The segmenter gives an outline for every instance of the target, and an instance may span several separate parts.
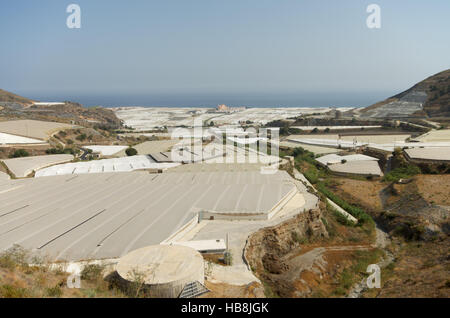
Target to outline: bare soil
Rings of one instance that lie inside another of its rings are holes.
[[[358,182],[354,180],[337,180],[339,184],[336,188],[339,194],[351,203],[360,205],[374,216],[390,233],[393,238],[393,244],[388,248],[394,256],[395,262],[382,270],[382,289],[367,290],[362,297],[450,297],[450,275],[450,245],[449,234],[450,226],[448,220],[450,209],[450,175],[417,175],[409,184],[386,184],[375,182],[371,185],[366,182]],[[375,194],[382,199],[382,212],[378,213],[373,207],[375,204],[379,205],[379,199],[373,200]]]
[[[382,288],[369,290],[362,297],[387,297],[391,298],[408,297],[433,297],[450,298],[450,264],[449,260],[450,250],[450,243],[448,237],[434,242],[396,242],[393,248],[396,260],[393,264],[382,270]]]
[[[450,206],[450,175],[421,175],[416,178],[416,182],[418,190],[425,200],[429,202],[435,203],[433,204]]]
[[[236,286],[223,283],[213,283],[205,280],[205,285],[210,291],[210,292],[199,297],[200,298],[264,298],[264,289],[262,285],[256,282],[247,285],[241,286]]]
[[[336,178],[336,187],[338,194],[341,194],[346,197],[351,198],[356,202],[363,206],[368,207],[374,210],[382,210],[383,206],[382,201],[380,195],[380,191],[388,185],[379,181],[373,181],[359,180],[347,178]]]
[[[4,147],[0,147],[0,159],[7,159],[17,150],[22,149],[26,150],[29,154],[31,156],[35,156],[46,155],[46,149],[50,148],[50,146],[46,145],[37,145],[35,146],[24,146]]]
[[[263,229],[251,236],[249,242],[246,255],[255,274],[260,278],[264,285],[265,295],[269,297],[344,297],[352,285],[361,278],[361,273],[352,269],[370,260],[374,263],[382,254],[372,245],[375,241],[374,231],[369,226],[363,227],[346,226],[339,223],[332,212],[327,211],[323,203],[320,211],[311,211],[276,226]]]

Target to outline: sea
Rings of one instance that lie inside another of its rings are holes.
[[[213,108],[220,104],[225,104],[229,106],[245,106],[249,108],[266,108],[299,107],[315,108],[326,107],[366,107],[383,100],[394,94],[393,92],[369,92],[347,93],[340,92],[334,93],[310,93],[288,94],[216,94],[122,94],[112,93],[96,94],[74,93],[55,94],[53,93],[33,93],[21,92],[21,95],[42,102],[57,102],[68,101],[77,102],[87,107],[93,107],[97,106],[106,107],[124,107],[129,106],[152,107],[180,107]]]

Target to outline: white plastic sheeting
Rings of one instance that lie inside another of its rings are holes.
[[[346,162],[361,161],[378,161],[378,159],[376,158],[365,155],[359,154],[350,155],[342,156],[335,154],[328,154],[330,155],[325,155],[316,159],[316,161],[317,161],[323,165],[329,165],[341,163],[344,159]]]
[[[96,173],[117,172],[123,172],[144,169],[165,169],[177,166],[180,164],[178,163],[157,163],[148,156],[134,156],[130,157],[126,157],[91,161],[87,162],[67,163],[68,164],[57,165],[37,171],[35,177],[53,176],[57,175],[78,174]]]
[[[202,211],[208,211],[228,217],[247,218],[249,214],[268,216],[281,207],[290,194],[298,189],[286,171],[279,171],[274,174],[262,174],[258,171],[238,172],[218,172],[199,173],[170,173],[152,174],[141,172],[126,172],[122,173],[69,175],[34,179],[0,181],[0,214],[3,214],[0,226],[0,252],[16,244],[49,257],[69,261],[95,259],[117,258],[139,248],[160,243],[170,238]]]
[[[129,148],[126,146],[108,146],[95,145],[91,146],[84,146],[83,148],[89,149],[93,151],[95,153],[99,153],[103,156],[110,156],[115,154],[123,150]]]
[[[450,147],[450,142],[409,142],[399,141],[388,143],[378,143],[368,142],[350,141],[334,139],[324,139],[314,138],[308,139],[292,138],[288,138],[287,141],[298,143],[300,148],[302,144],[311,145],[322,146],[335,148],[350,149],[363,146],[386,151],[391,152],[396,148],[421,148]]]
[[[0,144],[40,144],[44,143],[44,141],[36,139],[29,138],[15,135],[3,133],[0,133]]]
[[[54,155],[33,156],[29,157],[17,158],[2,160],[2,161],[14,175],[18,178],[27,176],[33,172],[43,168],[53,166],[51,165],[61,164],[72,161],[74,158],[74,156],[69,154],[58,154]]]

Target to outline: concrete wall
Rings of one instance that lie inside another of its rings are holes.
[[[181,293],[187,284],[197,281],[202,284],[204,284],[204,279],[205,275],[204,270],[204,265],[198,267],[196,272],[184,278],[174,281],[166,283],[160,284],[146,284],[142,286],[142,290],[146,292],[151,298],[178,298]],[[124,290],[128,289],[133,282],[122,277],[116,272],[114,274],[114,279]]]
[[[295,186],[291,191],[286,194],[268,213],[255,211],[254,213],[238,213],[228,212],[206,211],[202,211],[199,217],[203,220],[211,220],[212,218],[215,220],[269,220],[281,210],[284,206],[298,191]]]
[[[354,173],[337,172],[335,171],[329,170],[330,173],[337,176],[352,177],[358,177],[356,176],[363,177],[370,177],[374,179],[374,180],[378,180],[382,178],[382,176],[372,174]]]
[[[409,157],[409,155],[405,152],[403,152],[405,157],[409,162],[417,164],[426,164],[435,165],[446,164],[450,164],[450,160],[441,160],[423,159],[417,159]]]
[[[181,293],[187,284],[197,281],[202,284],[204,284],[204,266],[199,266],[198,271],[194,274],[190,276],[180,280],[164,284],[146,285],[145,287],[150,291],[150,297],[155,298],[178,298]]]
[[[267,213],[255,212],[254,214],[250,213],[231,213],[218,212],[208,211],[204,211],[203,210],[201,219],[204,220],[212,220],[210,219],[217,220],[266,220],[268,219],[268,215]]]
[[[198,213],[196,213],[189,222],[182,227],[161,243],[162,244],[169,244],[177,241],[195,227],[199,222],[199,218]]]

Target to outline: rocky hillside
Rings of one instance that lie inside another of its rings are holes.
[[[383,118],[399,118],[422,117],[450,117],[450,69],[434,75],[418,83],[406,91],[363,109],[360,113],[362,117]]]
[[[0,106],[8,105],[17,104],[24,106],[26,106],[30,105],[34,103],[34,101],[27,98],[22,97],[7,91],[0,89]]]
[[[367,291],[361,296],[366,297],[443,297],[448,298],[450,294],[450,281],[449,277],[450,263],[449,253],[450,245],[450,226],[449,222],[450,210],[450,199],[448,195],[450,188],[450,175],[429,174],[431,175],[417,175],[405,183],[388,183],[380,181],[355,180],[337,177],[333,191],[350,203],[361,207],[373,217],[381,228],[388,232],[392,242],[387,248],[394,257],[394,262],[382,270],[382,288]]]
[[[56,118],[67,119],[84,126],[96,126],[94,125],[107,126],[113,128],[121,128],[121,121],[116,116],[114,112],[108,109],[99,107],[85,108],[81,104],[70,102],[66,102],[60,105],[42,106],[34,105],[24,110],[25,113],[43,116],[52,116]]]
[[[54,105],[34,105],[34,101],[0,89],[0,118],[9,119],[29,119],[53,121],[76,124],[89,127],[98,126],[105,129],[116,129],[122,127],[121,120],[117,118],[114,112],[108,109],[97,107],[87,108],[77,103],[67,101],[62,104]]]
[[[356,226],[344,225],[336,212],[327,209],[324,203],[321,203],[319,209],[307,211],[276,226],[265,228],[251,235],[246,246],[245,255],[254,274],[263,282],[266,297],[341,297],[346,295],[354,284],[362,280],[361,273],[367,268],[367,264],[377,263],[383,253],[371,244],[375,241],[373,225]]]

